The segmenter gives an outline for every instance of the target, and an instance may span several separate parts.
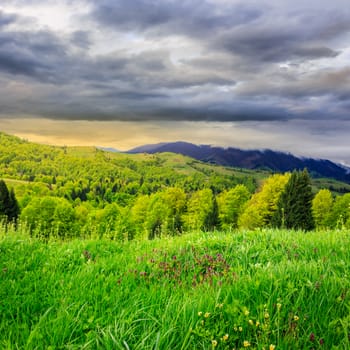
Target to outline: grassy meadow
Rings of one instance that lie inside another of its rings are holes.
[[[0,243],[0,349],[234,349],[349,349],[350,315],[350,233],[345,231],[313,232],[309,233],[275,230],[240,232],[191,233],[178,237],[139,242],[135,241],[125,243],[103,240],[44,241],[30,238],[22,228],[15,231],[2,229]]]

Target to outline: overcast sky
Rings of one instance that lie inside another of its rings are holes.
[[[181,140],[199,143],[246,148],[267,148],[350,163],[350,4],[348,0],[150,0],[0,0],[0,129],[35,141],[57,144],[72,144],[109,146],[123,150],[146,143]]]

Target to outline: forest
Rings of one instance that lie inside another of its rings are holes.
[[[116,240],[148,239],[178,235],[184,232],[199,231],[276,228],[288,228],[310,230],[350,228],[350,193],[340,194],[323,187],[321,181],[314,183],[306,171],[282,174],[273,174],[266,171],[252,171],[208,165],[184,156],[168,153],[152,155],[132,155],[108,152],[92,147],[58,147],[35,144],[1,132],[0,137],[0,185],[0,212],[5,221],[25,225],[34,236],[67,238],[80,237],[104,237]]]

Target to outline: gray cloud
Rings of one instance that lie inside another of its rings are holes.
[[[350,100],[349,66],[344,63],[350,27],[350,12],[336,7],[342,0],[336,0],[327,7],[311,1],[309,5],[287,1],[284,7],[278,2],[209,1],[139,0],[103,0],[98,2],[86,0],[91,8],[91,13],[74,17],[78,25],[69,31],[61,32],[34,23],[26,29],[15,24],[21,22],[21,15],[0,10],[0,27],[5,29],[0,34],[0,79],[18,85],[4,84],[0,87],[0,109],[12,115],[23,114],[43,116],[54,119],[101,120],[125,120],[218,121],[222,122],[243,121],[283,121],[297,119],[325,119],[331,115],[339,119],[348,119]],[[23,91],[23,95],[16,94],[19,85]],[[17,1],[18,7],[27,2]],[[39,5],[39,0],[32,2]]]
[[[202,36],[214,32],[219,29],[224,29],[250,22],[259,17],[261,13],[260,9],[247,6],[243,2],[232,5],[228,4],[221,4],[221,6],[216,6],[214,2],[195,0],[190,1],[160,0],[135,0],[131,2],[126,0],[119,0],[115,1],[103,0],[95,4],[93,15],[100,23],[122,31],[128,30],[135,31],[148,31],[150,35],[179,34],[185,34],[189,36]]]
[[[12,14],[10,14],[4,13],[0,8],[0,28],[3,27],[4,27],[16,21],[16,15]]]

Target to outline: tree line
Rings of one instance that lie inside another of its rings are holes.
[[[13,189],[9,190],[3,180],[0,181],[0,213],[8,222],[19,220],[28,227],[32,234],[48,237],[52,235],[64,238],[89,236],[102,237],[119,240],[148,239],[159,237],[178,235],[188,231],[200,230],[209,231],[217,229],[227,230],[273,228],[298,229],[306,231],[316,229],[320,230],[350,227],[350,193],[334,198],[331,191],[324,189],[313,195],[309,174],[304,170],[291,173],[271,175],[253,194],[243,183],[217,193],[211,188],[203,188],[188,192],[182,188],[174,186],[163,188],[154,193],[138,195],[132,203],[123,206],[115,202],[96,207],[89,201],[71,201],[63,196],[35,196],[25,203],[21,213]]]

